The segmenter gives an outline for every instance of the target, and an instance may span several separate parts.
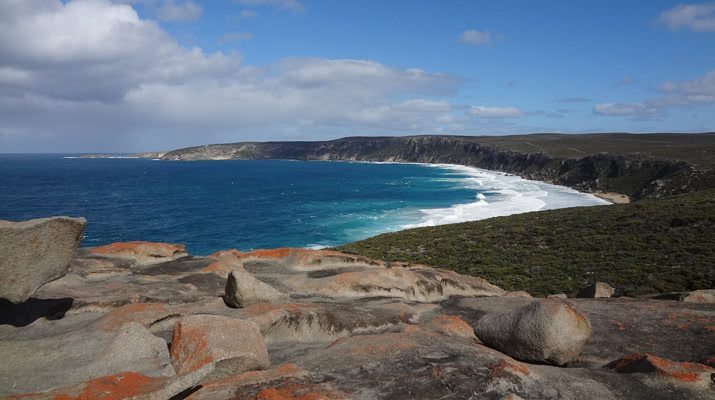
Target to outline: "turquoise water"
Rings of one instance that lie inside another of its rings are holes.
[[[88,219],[82,246],[93,246],[117,241],[140,240],[184,243],[191,254],[206,254],[221,249],[236,248],[242,250],[288,246],[317,248],[340,244],[407,227],[432,225],[549,208],[603,204],[598,199],[563,188],[464,167],[399,164],[281,161],[205,161],[185,162],[121,158],[115,159],[93,159],[71,158],[61,155],[0,155],[0,219],[20,220],[57,215],[83,216]]]

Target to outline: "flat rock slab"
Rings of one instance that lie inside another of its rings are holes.
[[[143,326],[135,322],[125,324],[111,332],[88,329],[82,329],[53,336],[23,340],[0,340],[0,353],[3,361],[0,365],[0,394],[35,392],[53,388],[67,386],[88,380],[125,371],[131,371],[154,377],[174,375],[166,343],[161,339],[153,335]]]
[[[66,274],[72,259],[81,239],[86,220],[82,218],[58,217],[51,217],[20,222],[0,221],[0,287],[0,297],[15,303],[23,302],[31,297],[39,287]]]

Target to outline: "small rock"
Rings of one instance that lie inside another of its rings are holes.
[[[52,217],[19,222],[0,221],[0,287],[0,297],[15,303],[23,302],[32,296],[38,288],[47,283],[63,276],[67,273],[70,263],[79,244],[86,221],[84,218]]]
[[[561,299],[565,299],[569,297],[564,293],[559,293],[557,294],[552,294],[547,296],[547,298]]]
[[[87,249],[90,255],[126,259],[135,261],[139,265],[150,265],[175,260],[179,258],[187,256],[184,245],[137,241],[132,242],[119,242]]]
[[[171,357],[178,374],[185,374],[200,368],[209,363],[216,362],[216,368],[211,375],[211,379],[237,374],[251,370],[268,368],[270,364],[266,346],[258,327],[254,322],[213,315],[193,315],[179,320],[175,325],[171,348]]]
[[[601,282],[597,282],[584,288],[579,291],[577,297],[580,298],[609,298],[615,293],[615,288],[610,285],[606,283]]]
[[[703,303],[710,304],[715,303],[715,289],[708,290],[698,290],[691,292],[684,297],[682,301],[690,303]]]
[[[692,383],[706,386],[710,384],[711,380],[711,374],[715,373],[715,369],[706,365],[690,362],[677,362],[647,354],[632,353],[622,358],[614,361],[606,365],[606,368],[612,369],[620,373],[653,373],[666,379],[676,381],[687,383]]]
[[[258,303],[266,303],[281,302],[287,300],[289,296],[275,289],[269,285],[253,277],[250,273],[237,270],[233,270],[229,275],[227,279],[225,290],[224,300],[229,307],[239,308]]]
[[[515,358],[525,361],[545,362],[558,365],[562,365],[574,360],[582,351],[591,334],[591,325],[586,317],[569,304],[562,301],[551,299],[539,299],[513,312],[500,314],[488,314],[481,318],[477,323],[475,330],[477,337],[485,344]]]
[[[499,400],[523,400],[523,398],[517,395],[512,393],[508,393],[501,397]]]

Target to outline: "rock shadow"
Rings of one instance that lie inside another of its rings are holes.
[[[0,325],[11,325],[17,327],[27,326],[40,318],[45,318],[49,320],[57,320],[63,318],[65,314],[73,305],[74,299],[70,298],[48,299],[41,299],[31,298],[24,302],[15,304],[5,299],[0,299]]]

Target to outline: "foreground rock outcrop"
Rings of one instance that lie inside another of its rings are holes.
[[[168,251],[140,254],[154,245],[118,244],[109,249],[133,248],[132,252],[80,249],[65,276],[40,288],[31,302],[0,305],[0,396],[46,399],[130,398],[211,400],[300,398],[305,399],[503,399],[712,399],[714,391],[707,379],[711,368],[698,363],[713,356],[715,309],[709,304],[643,299],[542,299],[514,296],[484,280],[430,267],[385,262],[331,251],[292,249],[259,250],[251,252],[221,251],[202,258],[185,255],[179,245],[155,245]],[[646,354],[651,368],[630,368],[631,353]],[[697,379],[666,379],[661,371],[694,373]]]
[[[586,317],[569,304],[555,299],[542,299],[533,302],[513,312],[494,314],[489,314],[480,319],[475,329],[476,334],[482,342],[515,358],[523,361],[544,362],[560,365],[573,361],[583,350],[592,333],[591,325]]]
[[[31,297],[39,287],[64,275],[67,270],[81,239],[86,220],[82,218],[54,217],[18,222],[4,221],[0,220],[0,277],[0,297],[16,303],[24,301]]]

